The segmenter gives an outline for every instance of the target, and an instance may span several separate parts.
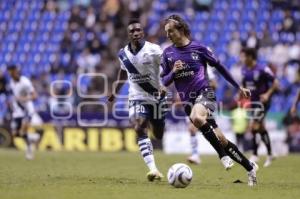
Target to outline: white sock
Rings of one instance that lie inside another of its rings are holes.
[[[141,154],[144,160],[150,171],[156,171],[157,169],[154,158],[153,151],[153,147],[150,139],[149,138],[146,138],[138,140],[138,143]]]
[[[35,133],[27,133],[28,141],[31,143],[35,143],[39,140],[40,136],[39,134]]]
[[[196,155],[199,156],[198,145],[198,140],[196,135],[191,135],[191,143],[192,155]]]

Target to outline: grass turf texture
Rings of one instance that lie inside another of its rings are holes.
[[[247,177],[246,173],[240,166],[236,164],[233,169],[227,172],[225,171],[216,156],[202,156],[202,165],[198,166],[192,165],[193,175],[193,179],[190,185],[184,189],[177,189],[170,186],[167,182],[166,177],[160,182],[148,182],[145,177],[147,170],[139,153],[129,153],[125,152],[119,153],[57,152],[41,152],[37,153],[36,159],[32,161],[25,160],[23,152],[0,149],[0,199],[73,199],[77,198],[98,199],[114,198],[131,199],[142,199],[146,198],[157,199],[184,199],[197,198],[222,199],[226,198],[235,199],[255,198],[286,199],[292,199],[300,197],[300,155],[291,155],[277,159],[271,167],[266,169],[261,167],[263,162],[261,160],[260,169],[258,175],[258,186],[251,188],[247,186]],[[185,162],[185,156],[181,155],[166,155],[155,150],[156,160],[157,164],[165,176],[169,167],[174,163]],[[232,183],[237,180],[241,180],[243,183]]]

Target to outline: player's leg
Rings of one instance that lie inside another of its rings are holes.
[[[157,103],[155,103],[148,105],[149,113],[151,117],[150,116],[150,121],[152,128],[154,137],[159,140],[162,140],[164,134],[165,128],[165,119],[166,109],[165,105],[163,101],[160,102],[156,104]],[[155,110],[157,111],[154,111]]]
[[[30,117],[24,117],[22,120],[21,128],[20,129],[20,133],[24,139],[26,143],[26,149],[25,153],[26,159],[30,160],[34,159],[34,149],[36,144],[39,139],[39,135],[38,134],[28,133],[28,130],[30,126]]]
[[[150,171],[147,174],[148,181],[159,180],[162,178],[162,174],[157,169],[154,157],[153,150],[153,146],[151,141],[149,137],[148,138],[149,118],[149,112],[148,107],[138,102],[130,102],[130,119],[132,123],[137,134],[138,140],[139,149],[144,161]]]
[[[235,144],[231,142],[227,139],[226,138],[220,128],[219,129],[214,119],[210,118],[208,121],[214,128],[216,134],[221,143],[225,150],[228,155],[235,161],[241,165],[247,170],[248,178],[248,185],[251,186],[255,185],[257,184],[256,175],[256,171],[258,170],[258,166],[254,163],[248,160],[238,148]]]
[[[197,135],[198,130],[192,123],[188,118],[188,127],[190,135],[191,151],[192,152],[190,156],[186,159],[192,164],[199,164],[201,163],[200,154],[198,148],[198,140],[196,135]]]
[[[266,146],[267,150],[267,156],[266,160],[264,164],[264,167],[267,167],[271,165],[273,158],[274,160],[272,152],[271,143],[268,131],[266,129],[263,122],[261,124],[259,133],[260,133],[262,141],[263,141]]]
[[[253,150],[251,157],[250,156],[250,161],[254,162],[258,162],[259,160],[258,154],[258,150],[259,144],[257,139],[257,135],[259,132],[259,123],[257,121],[253,121],[253,123],[251,125],[252,140]]]
[[[25,119],[22,117],[18,117],[20,118],[13,118],[12,122],[11,123],[11,129],[13,138],[18,137],[22,137],[24,140],[26,144],[25,157],[29,160],[33,159],[33,154],[31,148],[29,146],[29,142],[28,137],[26,132],[27,130],[27,125],[23,120]]]
[[[13,118],[11,121],[11,131],[13,139],[16,137],[21,137],[22,135],[21,136],[20,131],[22,123],[22,118]]]
[[[159,140],[162,140],[164,133],[165,128],[165,124],[164,119],[159,119],[161,120],[151,120],[151,124],[153,132],[154,137]]]
[[[253,165],[251,163],[243,154],[234,143],[233,143],[227,139],[226,138],[220,128],[216,127],[218,128],[215,128],[215,132],[217,136],[221,142],[227,154],[235,161],[244,167],[247,171],[251,171],[253,169]]]
[[[217,152],[221,161],[226,169],[230,169],[233,165],[232,166],[232,161],[227,155],[225,151],[215,133],[213,128],[207,121],[208,111],[205,106],[200,103],[196,103],[192,108],[190,116],[190,118],[194,125],[202,132],[204,137],[207,139]]]
[[[241,151],[244,151],[244,133],[237,133],[234,135],[236,135],[237,145],[239,149],[240,147]]]

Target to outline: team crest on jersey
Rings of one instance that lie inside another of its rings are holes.
[[[151,59],[149,54],[148,53],[144,53],[143,56],[143,64],[151,64]]]
[[[195,60],[199,60],[199,55],[197,53],[193,52],[191,54],[192,59]]]

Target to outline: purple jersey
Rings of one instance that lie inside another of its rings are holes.
[[[205,88],[209,86],[209,81],[207,71],[207,64],[216,68],[225,78],[227,80],[236,87],[238,87],[238,85],[231,76],[225,68],[213,54],[213,53],[204,46],[195,41],[191,41],[188,45],[181,47],[170,46],[164,50],[162,57],[162,65],[163,71],[161,75],[163,83],[166,87],[174,81],[177,90],[180,96],[182,101],[190,101],[194,98]],[[172,71],[174,63],[179,60],[183,61],[184,69],[174,73]]]
[[[243,78],[243,85],[247,88],[251,90],[251,100],[254,101],[259,101],[260,99],[260,95],[266,92],[270,87],[270,86],[274,80],[274,76],[272,72],[269,67],[265,66],[257,65],[255,67],[251,69],[245,66],[242,70]]]

